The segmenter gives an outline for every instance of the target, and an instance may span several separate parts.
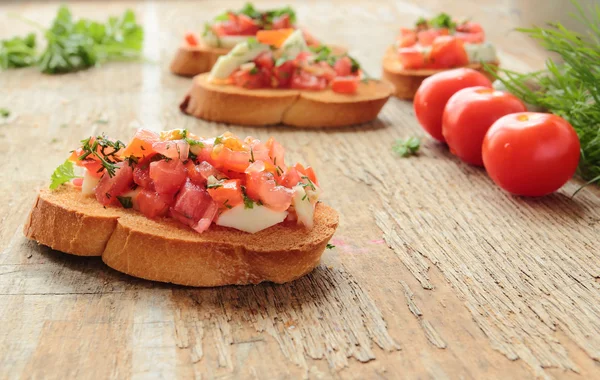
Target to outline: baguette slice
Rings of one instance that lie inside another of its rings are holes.
[[[170,71],[177,75],[189,77],[208,72],[212,69],[216,61],[220,56],[225,55],[232,49],[228,48],[221,48],[208,46],[202,43],[198,46],[194,46],[184,43],[178,49],[170,65]],[[345,53],[346,49],[339,46],[329,46],[333,53],[337,55]]]
[[[192,86],[180,106],[183,112],[205,120],[242,125],[257,126],[280,124],[306,128],[319,127],[340,127],[364,123],[374,120],[393,92],[393,87],[387,82],[372,80],[360,83],[357,94],[338,94],[329,89],[321,91],[309,91],[289,89],[246,89],[231,85],[217,85],[208,82],[208,73],[194,77]]]
[[[110,207],[105,208],[92,197],[82,195],[80,191],[69,184],[55,191],[41,190],[24,228],[25,236],[53,249],[80,256],[102,256],[102,260],[113,269],[140,278],[189,286],[217,286],[233,284],[255,284],[265,281],[282,283],[294,280],[312,271],[317,265],[321,256],[338,225],[338,215],[334,210],[319,202],[315,211],[315,226],[311,231],[292,223],[281,223],[252,235],[233,229],[212,225],[208,231],[199,234],[168,219],[156,220],[148,219],[136,211]]]
[[[408,70],[404,69],[399,60],[395,51],[394,47],[390,47],[385,54],[383,61],[383,78],[393,84],[395,88],[394,95],[401,99],[412,100],[417,90],[425,78],[445,70],[426,69],[414,70]],[[494,77],[484,69],[483,65],[479,63],[473,63],[465,66],[480,72],[493,81]],[[489,64],[498,68],[499,62],[492,62]]]

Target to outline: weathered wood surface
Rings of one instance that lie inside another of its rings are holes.
[[[176,108],[190,81],[168,74],[169,60],[185,30],[200,29],[202,22],[226,7],[240,5],[229,1],[72,3],[76,15],[103,18],[132,6],[145,26],[147,63],[110,64],[82,73],[50,77],[31,69],[0,73],[0,107],[10,108],[12,117],[0,127],[0,378],[365,378],[493,379],[542,377],[579,379],[600,377],[600,263],[597,243],[600,226],[600,191],[589,187],[572,200],[570,196],[580,183],[572,182],[555,195],[535,200],[512,197],[495,187],[484,171],[458,162],[445,148],[425,137],[421,155],[408,159],[396,158],[389,147],[394,139],[420,133],[408,103],[391,99],[378,121],[366,126],[328,131],[302,131],[282,127],[246,128],[202,122],[182,115]],[[108,269],[98,259],[69,257],[27,241],[20,231],[38,188],[46,185],[50,173],[83,136],[104,131],[114,137],[127,138],[140,124],[155,129],[185,127],[200,135],[214,135],[228,129],[242,135],[277,136],[295,159],[315,165],[327,195],[325,200],[341,212],[341,224],[333,242],[337,247],[325,255],[322,265],[312,274],[289,285],[192,289],[137,280]],[[449,1],[315,1],[295,3],[301,22],[329,42],[348,46],[373,76],[379,73],[380,58],[398,28],[420,15],[443,10],[477,19],[486,25],[489,38],[500,46],[504,65],[519,69],[539,68],[544,58],[539,49],[510,29],[521,22],[513,1]],[[30,30],[29,26],[8,16],[12,11],[48,25],[55,12],[56,3],[3,3],[0,7],[0,39]]]

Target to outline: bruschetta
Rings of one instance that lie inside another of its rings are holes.
[[[395,96],[402,99],[412,99],[421,82],[427,77],[441,71],[458,67],[468,67],[481,72],[492,79],[493,75],[485,69],[486,64],[490,69],[497,68],[499,64],[495,48],[491,43],[486,41],[484,31],[480,24],[469,21],[460,22],[452,19],[449,15],[442,13],[430,19],[420,18],[413,29],[403,28],[397,38],[396,43],[387,50],[383,60],[383,78],[393,84],[395,88]]]
[[[288,29],[274,31],[267,31],[238,45],[226,55],[219,58],[210,73],[196,76],[180,107],[183,112],[210,121],[256,126],[274,124],[282,124],[299,127],[340,127],[368,122],[374,120],[394,90],[389,83],[365,78],[358,62],[347,54],[337,55],[325,46],[315,50],[308,47],[301,32]]]
[[[321,190],[313,169],[300,164],[286,165],[284,148],[272,138],[264,143],[252,137],[241,139],[228,132],[214,138],[201,138],[181,129],[157,133],[140,128],[128,145],[103,135],[87,138],[53,174],[50,189],[39,192],[24,229],[25,236],[39,243],[69,254],[84,256],[100,256],[107,265],[118,271],[145,279],[192,286],[215,286],[233,284],[254,284],[264,281],[282,283],[301,277],[314,269],[338,225],[338,216],[334,210],[319,201]],[[79,178],[74,175],[76,167],[83,171]]]
[[[247,3],[243,8],[237,11],[230,10],[218,16],[211,22],[205,24],[204,29],[200,36],[195,33],[187,33],[176,53],[170,66],[170,70],[175,74],[183,76],[192,76],[210,71],[218,57],[226,54],[239,43],[266,30],[297,29],[295,11],[290,6],[262,11],[257,10],[252,3]],[[302,32],[308,45],[315,48],[320,45],[319,41],[303,28]],[[335,51],[344,52],[343,48],[335,47]]]

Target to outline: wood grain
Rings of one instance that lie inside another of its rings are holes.
[[[282,127],[248,128],[209,123],[182,115],[177,107],[191,82],[170,74],[167,68],[184,32],[200,29],[203,22],[226,8],[239,7],[239,1],[190,2],[76,2],[70,5],[76,15],[103,19],[132,6],[146,29],[145,63],[113,63],[81,73],[50,77],[28,69],[0,73],[0,107],[10,108],[11,116],[0,129],[0,378],[357,378],[420,378],[451,379],[552,378],[583,379],[600,377],[600,260],[596,246],[600,219],[600,191],[591,187],[570,199],[580,182],[574,180],[553,196],[533,200],[509,196],[494,186],[483,170],[461,164],[442,146],[424,136],[421,154],[408,159],[396,158],[390,149],[394,139],[421,134],[409,103],[391,99],[376,122],[357,128],[307,131]],[[292,284],[196,289],[170,286],[134,279],[106,268],[99,259],[71,257],[28,242],[21,230],[38,189],[47,185],[48,176],[82,137],[102,132],[125,140],[140,125],[153,129],[186,128],[199,135],[215,135],[227,129],[241,135],[274,136],[286,146],[291,159],[309,163],[317,169],[329,204],[340,211],[340,227],[319,269]],[[327,42],[348,47],[371,75],[379,77],[381,57],[400,26],[411,24],[415,18],[442,10],[484,22],[489,40],[498,43],[502,65],[521,70],[540,68],[545,57],[536,45],[511,30],[520,23],[521,12],[512,0],[492,1],[319,1],[293,2],[304,25]],[[0,4],[0,39],[32,30],[30,26],[7,16],[14,12],[47,25],[54,16],[57,2],[21,2]],[[262,8],[276,1],[259,1]]]

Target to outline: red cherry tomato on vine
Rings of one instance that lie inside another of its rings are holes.
[[[414,108],[415,114],[421,126],[434,138],[443,142],[445,140],[442,134],[442,118],[445,105],[451,96],[458,91],[464,88],[476,86],[492,87],[491,81],[481,73],[471,69],[465,68],[459,68],[445,71],[435,74],[425,79],[415,94],[414,103]]]
[[[454,94],[446,104],[443,117],[442,133],[451,152],[467,163],[474,165],[483,166],[482,153],[482,144],[486,133],[493,123],[503,116],[513,113],[527,111],[526,107],[523,102],[510,93],[499,91],[486,87],[478,86],[463,89]]]
[[[580,155],[580,145],[578,137],[574,129],[567,121],[556,115],[530,112],[525,112],[507,115],[501,118],[494,123],[485,136],[482,149],[484,165],[488,173],[495,183],[510,193],[525,196],[541,196],[554,192],[566,183],[574,174],[578,164]]]

